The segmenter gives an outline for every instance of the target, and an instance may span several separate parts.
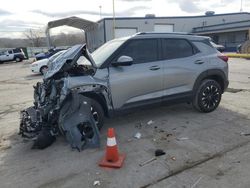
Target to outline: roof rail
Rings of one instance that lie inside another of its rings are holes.
[[[193,33],[183,32],[138,32],[140,33],[136,33],[136,35],[140,35],[153,34],[166,34],[181,35],[195,35]]]

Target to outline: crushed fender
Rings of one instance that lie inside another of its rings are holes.
[[[110,101],[110,95],[107,89],[106,80],[97,80],[93,83],[93,77],[91,77],[95,72],[96,67],[89,56],[89,54],[85,44],[84,45],[75,45],[50,64],[48,71],[44,76],[43,82],[38,82],[34,87],[34,105],[22,111],[21,112],[20,130],[19,133],[25,139],[34,141],[33,149],[44,149],[51,145],[56,141],[56,137],[60,135],[64,135],[72,147],[80,151],[87,148],[99,147],[100,143],[99,136],[99,131],[95,120],[91,111],[92,106],[91,105],[90,98],[84,96],[85,93],[91,93],[103,96],[108,102],[108,108],[111,108]],[[91,62],[92,66],[77,65],[77,60],[82,56],[84,56]],[[90,81],[88,85],[84,84],[86,81]]]

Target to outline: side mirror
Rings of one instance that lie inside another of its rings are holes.
[[[132,65],[133,61],[133,58],[128,56],[120,56],[116,62],[112,63],[113,66],[128,66]]]

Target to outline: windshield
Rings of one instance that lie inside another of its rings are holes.
[[[49,58],[48,65],[49,67],[51,63],[55,60],[56,61],[60,56],[61,55],[67,51],[65,50],[61,51],[60,51]]]
[[[111,41],[110,41],[106,43],[100,47],[91,54],[94,61],[98,68],[99,67],[100,67],[107,58],[118,48],[126,41],[124,40],[113,40]]]
[[[49,58],[49,62],[50,60],[51,62],[60,55],[67,50],[63,50],[65,51],[60,51],[55,54]]]

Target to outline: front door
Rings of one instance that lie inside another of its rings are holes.
[[[159,55],[158,51],[159,43],[158,39],[134,39],[127,42],[118,54],[113,61],[117,61],[119,57],[124,55],[129,56],[133,59],[133,64],[129,66],[120,66],[116,67],[112,66],[109,67],[109,79],[112,96],[113,105],[115,109],[123,107],[130,107],[148,102],[154,99],[158,99],[160,100],[163,94],[163,65],[162,61],[159,61]]]
[[[1,55],[1,61],[9,61],[9,54],[7,51],[5,52]]]

